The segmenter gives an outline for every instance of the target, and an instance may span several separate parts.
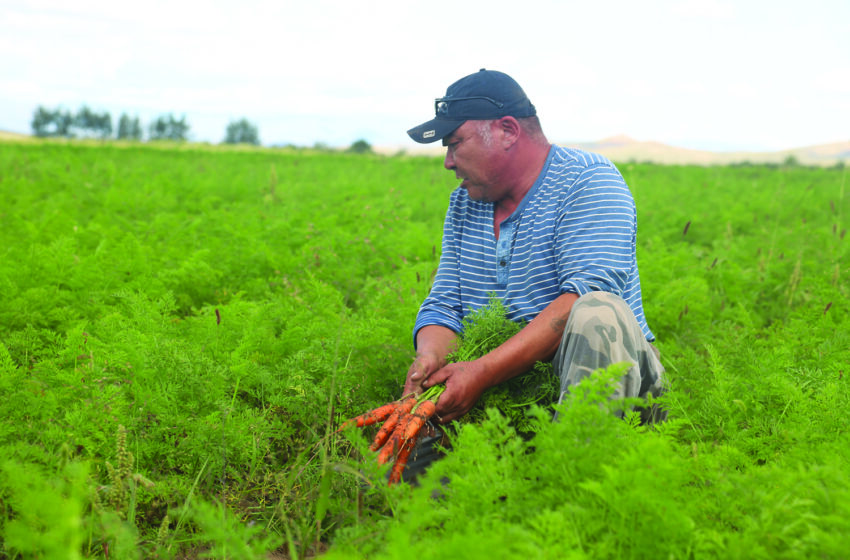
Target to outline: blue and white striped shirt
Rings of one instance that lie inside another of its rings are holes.
[[[502,299],[510,320],[531,320],[555,299],[565,293],[585,294],[591,291],[607,291],[621,296],[630,306],[647,340],[655,340],[644,316],[636,255],[636,214],[634,201],[627,185],[615,165],[601,155],[552,145],[540,176],[511,216],[501,223],[498,241],[494,233],[494,203],[470,200],[466,190],[459,187],[452,193],[445,221],[439,268],[429,295],[422,304],[414,326],[414,342],[419,329],[427,325],[442,325],[456,332],[462,331],[462,317],[487,304],[490,292]]]

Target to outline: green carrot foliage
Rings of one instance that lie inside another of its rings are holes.
[[[552,364],[548,362],[538,362],[532,370],[484,392],[475,407],[462,418],[462,422],[480,422],[487,417],[487,409],[492,408],[508,418],[516,430],[527,433],[531,428],[531,419],[526,415],[531,405],[551,406],[559,397],[559,380],[554,374]],[[499,346],[521,330],[525,324],[507,320],[505,305],[493,295],[487,305],[470,312],[463,320],[463,329],[459,336],[457,349],[448,357],[449,363],[474,360],[483,356]]]
[[[638,212],[638,254],[645,309],[672,386],[664,399],[670,420],[651,429],[609,414],[607,395],[618,370],[596,373],[551,413],[542,398],[515,417],[504,396],[530,387],[536,401],[538,386],[504,387],[490,393],[453,438],[453,450],[422,477],[421,487],[386,486],[361,437],[334,432],[342,420],[399,397],[413,353],[410,330],[436,269],[448,195],[457,182],[432,158],[286,150],[36,141],[0,143],[0,556],[5,558],[398,557],[411,554],[567,558],[843,558],[850,547],[850,438],[846,413],[850,405],[850,293],[847,224],[850,208],[846,170],[781,166],[693,167],[624,163],[620,167],[635,196]],[[504,324],[494,305],[483,323]],[[471,321],[464,336],[474,340],[476,327]],[[469,347],[487,351],[482,339]]]

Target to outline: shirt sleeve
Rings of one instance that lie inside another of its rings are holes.
[[[452,196],[444,224],[440,259],[436,276],[429,295],[423,302],[417,315],[413,331],[413,341],[416,348],[416,335],[421,328],[428,325],[440,325],[459,333],[462,329],[462,311],[458,251],[458,230],[461,226],[462,218],[458,216],[457,207],[457,190]]]
[[[634,200],[621,174],[611,165],[597,164],[587,168],[578,178],[564,202],[556,234],[556,242],[560,289],[561,293],[574,293],[581,295],[593,291],[606,291],[623,297],[633,268],[636,237],[636,214]]]

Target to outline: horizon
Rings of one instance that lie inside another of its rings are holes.
[[[551,143],[560,145],[569,144],[579,145],[602,144],[608,145],[623,143],[660,144],[668,147],[699,151],[712,151],[723,152],[719,150],[692,148],[666,143],[655,139],[645,138],[635,138],[628,134],[622,133],[596,139],[549,139]],[[375,147],[404,149],[413,147],[409,151],[416,151],[416,147],[426,150],[436,149],[443,152],[444,147],[436,142],[432,144],[422,144],[414,143],[410,146],[405,146],[394,144],[378,144],[369,146]],[[291,146],[301,148],[309,148],[317,146],[326,146],[333,149],[346,148],[351,144],[332,146],[320,141],[312,144],[271,144],[262,142],[257,146],[270,148]],[[840,139],[833,141],[805,145],[791,146],[765,151],[783,151],[841,144],[850,142],[850,135],[847,139]],[[4,136],[18,136],[30,138],[39,138],[30,131],[16,131],[0,128],[0,139]],[[224,144],[224,140],[214,141],[189,138],[184,142],[204,144]],[[113,136],[102,139],[95,137],[63,137],[68,140],[118,140]],[[138,142],[144,143],[151,140],[145,135]],[[111,115],[114,126],[118,120],[115,115]],[[364,138],[357,138],[352,143],[362,140]]]
[[[669,0],[656,2],[653,10],[620,0],[590,6],[533,0],[514,19],[510,41],[494,31],[503,23],[497,14],[514,4],[479,0],[452,5],[452,19],[477,23],[465,32],[445,23],[445,8],[379,0],[370,15],[350,3],[327,0],[284,7],[250,0],[236,7],[223,2],[154,1],[149,10],[97,0],[66,5],[58,0],[4,1],[5,18],[0,23],[0,47],[7,55],[0,65],[0,129],[29,135],[35,108],[108,111],[115,123],[122,113],[139,118],[146,132],[150,122],[162,115],[186,116],[191,141],[220,143],[228,123],[245,117],[258,127],[261,144],[345,147],[362,138],[374,146],[398,146],[414,152],[418,147],[404,131],[433,117],[433,99],[442,95],[450,83],[483,67],[505,71],[518,81],[537,108],[546,135],[554,142],[595,142],[618,135],[694,150],[766,152],[841,142],[850,140],[850,43],[850,2],[817,0],[802,13],[791,4],[758,0],[741,5],[725,0]]]

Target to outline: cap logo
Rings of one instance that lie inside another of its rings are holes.
[[[431,138],[435,136],[436,132],[435,130],[424,131],[422,138],[423,136],[423,139],[427,138]]]

